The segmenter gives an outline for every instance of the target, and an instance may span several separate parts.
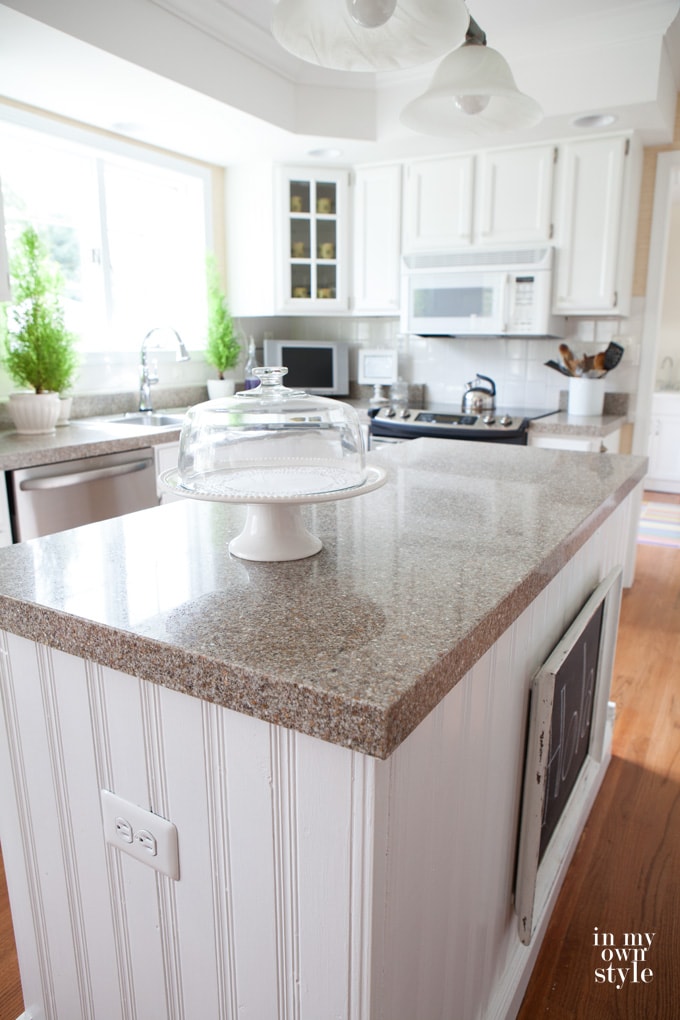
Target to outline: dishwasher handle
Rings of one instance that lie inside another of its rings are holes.
[[[101,479],[106,479],[139,472],[151,466],[152,461],[148,459],[123,464],[58,475],[51,475],[40,477],[23,479],[19,484],[20,491],[37,491],[55,489],[78,485]]]

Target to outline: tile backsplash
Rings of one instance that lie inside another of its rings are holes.
[[[535,407],[559,407],[567,379],[544,364],[549,359],[559,360],[559,339],[457,338],[426,338],[400,334],[398,318],[345,316],[284,316],[273,318],[245,318],[235,321],[245,337],[254,336],[261,361],[264,336],[287,339],[347,341],[350,349],[350,378],[356,386],[358,353],[360,347],[396,347],[399,353],[399,375],[413,386],[422,387],[425,403],[459,406],[467,383],[479,372],[495,380],[498,406]],[[623,360],[607,379],[606,392],[629,394],[632,408],[637,386],[644,299],[635,299],[633,313],[628,319],[569,319],[566,338],[576,355],[597,352],[614,339],[625,347]],[[125,394],[134,404],[138,390],[139,356],[133,352],[96,355],[82,359],[80,374],[73,391],[76,395]],[[191,351],[191,362],[176,363],[173,351],[158,353],[159,386],[152,389],[155,406],[164,406],[159,391],[168,387],[167,401],[173,388],[203,387],[207,378],[215,373],[199,351]],[[0,398],[16,388],[0,371]],[[240,365],[227,374],[237,382],[242,381],[245,343]]]
[[[478,372],[495,379],[498,405],[525,407],[559,407],[567,379],[544,364],[550,359],[559,360],[559,339],[510,338],[428,338],[399,334],[399,319],[344,317],[283,317],[277,319],[241,321],[242,328],[259,339],[266,331],[277,337],[311,340],[341,339],[350,343],[350,376],[356,380],[357,351],[361,346],[396,347],[399,353],[399,375],[410,383],[424,385],[426,401],[433,404],[460,405],[466,385]],[[574,318],[567,321],[566,340],[578,356],[604,349],[612,339],[626,348],[621,364],[607,377],[606,391],[632,395],[636,394],[644,300],[636,298],[631,316],[626,319],[596,319]]]

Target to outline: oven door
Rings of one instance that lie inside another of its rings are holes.
[[[474,271],[466,272],[444,270],[427,272],[415,271],[407,274],[405,280],[405,303],[403,328],[405,332],[426,335],[495,335],[503,333],[506,328],[509,275],[505,272],[493,271]]]

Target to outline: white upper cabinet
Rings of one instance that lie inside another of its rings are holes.
[[[287,313],[335,313],[347,311],[349,306],[348,203],[349,172],[341,169],[326,170],[304,167],[277,167],[264,163],[229,167],[226,178],[227,293],[232,314],[236,316],[263,316]]]
[[[405,167],[404,224],[404,252],[427,251],[459,247],[472,243],[473,196],[475,155],[465,155],[414,161]]]
[[[312,171],[308,168],[281,168],[279,172],[280,227],[281,233],[277,266],[280,276],[277,289],[279,310],[289,312],[335,312],[348,310],[348,276],[349,262],[347,246],[349,172],[342,170],[326,170]]]
[[[559,177],[559,202],[556,216],[557,230],[556,240],[557,262],[554,290],[554,312],[561,314],[629,314],[636,223],[639,200],[641,161],[639,150],[624,135],[564,143],[560,150]]]
[[[461,154],[414,159],[405,163],[357,167],[353,188],[348,170],[305,167],[241,166],[227,169],[226,215],[228,292],[232,313],[238,316],[340,313],[395,315],[399,312],[401,254],[472,248],[505,248],[517,245],[553,245],[556,253],[552,296],[553,312],[558,315],[625,315],[629,314],[642,162],[642,148],[625,134]]]
[[[511,245],[517,243],[547,242],[552,238],[553,196],[553,183],[557,149],[553,144],[540,146],[483,153],[477,157],[476,180],[475,241],[484,245]]]
[[[464,247],[469,245],[498,246],[549,241],[552,235],[553,188],[555,155],[554,144],[414,161],[406,168],[404,251],[431,251]]]
[[[401,164],[358,168],[355,176],[353,218],[353,280],[351,304],[354,311],[361,313],[398,315],[400,307],[401,209],[402,197],[401,193],[402,171]]]

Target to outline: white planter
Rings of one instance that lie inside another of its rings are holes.
[[[54,393],[41,393],[23,392],[11,394],[9,398],[8,410],[13,421],[17,432],[23,434],[44,434],[54,432],[59,417],[60,405],[58,394]]]
[[[226,379],[208,379],[207,384],[209,400],[216,399],[222,397],[234,395],[235,385],[234,380]]]
[[[602,416],[605,390],[605,380],[577,377],[569,378],[568,409],[568,414],[578,416]]]

